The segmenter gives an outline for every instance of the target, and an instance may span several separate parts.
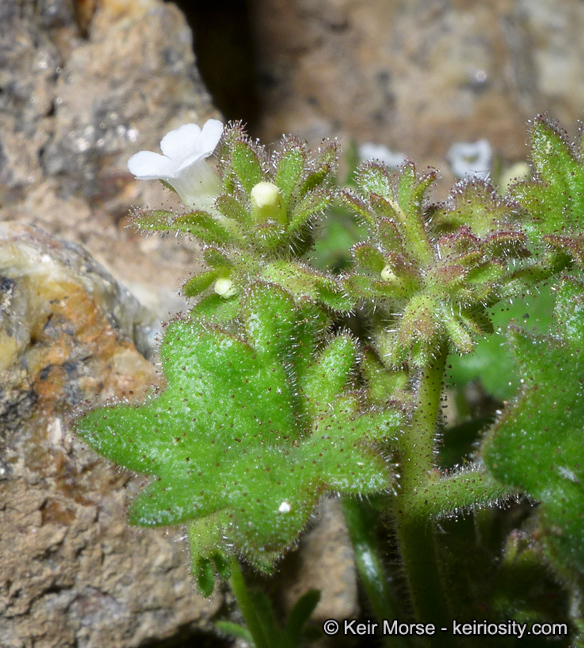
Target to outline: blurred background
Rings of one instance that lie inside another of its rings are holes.
[[[141,149],[157,150],[161,137],[170,129],[188,121],[203,121],[212,116],[244,121],[252,134],[270,146],[284,133],[294,133],[316,146],[323,137],[338,137],[343,145],[383,145],[383,150],[364,147],[364,154],[399,162],[407,155],[422,167],[436,166],[443,176],[434,196],[443,199],[466,161],[479,172],[507,168],[526,157],[526,121],[542,111],[559,120],[573,137],[584,106],[584,5],[578,0],[494,0],[490,3],[455,0],[239,0],[167,3],[157,0],[1,0],[0,13],[0,220],[21,218],[84,243],[101,262],[129,280],[144,284],[149,263],[163,254],[152,241],[134,241],[134,234],[124,229],[129,206],[160,205],[159,188],[135,181],[126,168],[127,157]],[[176,249],[151,278],[170,288],[181,266],[193,262]],[[451,149],[459,143],[472,144],[471,149]]]

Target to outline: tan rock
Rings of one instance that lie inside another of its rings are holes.
[[[175,531],[130,529],[124,520],[129,475],[99,458],[73,435],[68,424],[72,414],[84,401],[115,397],[135,398],[159,380],[150,362],[136,348],[148,349],[151,316],[80,247],[57,240],[31,227],[0,223],[0,499],[0,645],[5,648],[129,647],[199,629],[217,609],[221,598],[206,600],[194,593],[187,554]]]
[[[452,144],[487,139],[497,156],[508,162],[525,159],[525,121],[546,110],[570,129],[581,116],[584,88],[584,42],[581,36],[584,25],[584,5],[577,0],[555,3],[544,0],[497,0],[487,3],[378,0],[325,0],[317,3],[306,0],[256,0],[252,3],[260,74],[260,94],[264,109],[257,131],[269,142],[284,132],[293,132],[316,144],[320,138],[334,136],[385,145],[393,151],[402,151],[422,165],[437,165],[445,175],[445,190],[453,178],[444,157]]]
[[[145,254],[140,247],[142,239],[128,224],[127,216],[133,204],[176,207],[176,201],[155,182],[137,182],[125,167],[129,156],[142,149],[158,150],[160,139],[169,129],[191,121],[200,123],[217,115],[197,70],[192,49],[192,35],[181,12],[174,5],[157,0],[56,0],[38,5],[34,0],[5,0],[0,6],[0,220],[20,220],[84,245],[102,263],[119,278],[147,287],[162,316],[181,307],[174,296],[183,278],[198,268],[197,248],[184,241],[157,239]]]

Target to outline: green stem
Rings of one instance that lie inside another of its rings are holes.
[[[256,648],[273,648],[270,644],[269,637],[264,628],[260,617],[248,590],[237,557],[231,558],[231,576],[229,580],[230,587],[236,599],[248,629],[253,638]]]
[[[442,392],[442,386],[447,355],[445,347],[422,370],[417,390],[415,410],[411,424],[400,439],[403,452],[403,460],[400,468],[401,476],[401,491],[408,494],[426,482],[431,472],[435,469],[434,454],[434,443]]]
[[[375,542],[375,525],[377,518],[377,512],[372,506],[345,496],[342,500],[343,509],[354,551],[356,564],[360,579],[379,624],[386,620],[390,622],[398,617],[397,611],[399,607],[391,590],[388,586],[388,579]],[[391,648],[407,648],[410,644],[400,636],[387,637],[384,642]]]
[[[518,489],[513,489],[499,483],[483,469],[461,471],[445,477],[426,481],[426,483],[403,496],[402,503],[409,517],[426,519],[443,515],[455,514],[461,511],[496,503],[502,499],[519,494]]]
[[[432,524],[429,520],[411,516],[408,506],[409,501],[416,492],[424,487],[435,469],[434,454],[434,440],[440,407],[443,379],[448,349],[444,344],[438,355],[423,368],[418,386],[416,407],[411,424],[401,438],[400,492],[395,500],[397,534],[406,577],[408,582],[414,608],[418,620],[425,623],[432,622],[440,627],[449,625],[451,616],[446,602],[438,563]],[[439,631],[435,637],[436,645],[446,634]]]

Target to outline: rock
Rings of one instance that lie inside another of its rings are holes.
[[[339,620],[358,617],[359,613],[357,582],[357,574],[353,550],[339,499],[323,499],[319,505],[316,514],[316,524],[301,537],[298,550],[288,555],[281,564],[281,571],[271,584],[271,590],[273,595],[284,609],[289,611],[300,597],[311,589],[318,589],[321,593],[321,597],[312,619],[318,626],[330,618]]]
[[[0,223],[0,495],[0,645],[4,648],[85,648],[107,646],[128,648],[171,637],[194,635],[217,609],[222,597],[208,600],[195,594],[187,558],[176,532],[130,529],[125,520],[128,474],[100,459],[71,433],[68,423],[72,413],[84,402],[113,396],[135,398],[159,380],[152,366],[136,348],[148,349],[151,316],[78,245],[62,242],[30,226]]]
[[[191,32],[177,6],[157,0],[50,0],[3,0],[0,7],[0,220],[20,220],[82,244],[117,277],[145,288],[153,304],[158,303],[162,317],[182,304],[173,297],[182,278],[199,267],[196,247],[159,238],[146,242],[126,225],[130,205],[177,206],[173,197],[156,183],[137,182],[125,167],[129,156],[142,149],[158,150],[160,139],[169,129],[191,121],[200,123],[217,115],[195,65]]]
[[[525,121],[546,110],[571,129],[580,116],[584,95],[584,42],[580,36],[584,27],[584,5],[577,0],[568,0],[560,4],[541,0],[497,0],[487,3],[473,3],[420,0],[401,2],[349,0],[255,0],[251,5],[255,27],[261,98],[264,110],[256,130],[266,141],[272,141],[283,132],[293,132],[315,144],[323,137],[336,136],[384,145],[393,151],[403,151],[422,166],[433,165],[445,173],[445,190],[453,179],[444,158],[452,144],[485,139],[505,163],[525,159]]]

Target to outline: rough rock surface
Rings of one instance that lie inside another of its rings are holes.
[[[195,66],[191,32],[177,7],[155,0],[1,0],[0,5],[0,217],[1,225],[0,280],[0,641],[2,648],[128,647],[192,634],[216,610],[220,600],[208,601],[195,596],[184,547],[173,533],[129,529],[124,518],[129,476],[99,459],[72,436],[66,424],[73,410],[84,400],[142,392],[157,379],[151,365],[135,346],[145,353],[152,331],[144,309],[81,249],[25,226],[35,224],[70,241],[80,243],[163,317],[182,305],[176,294],[181,278],[197,267],[196,248],[170,239],[143,239],[125,224],[130,205],[174,203],[155,183],[137,183],[125,168],[128,156],[141,149],[157,150],[161,137],[173,126],[217,116]]]
[[[284,132],[294,132],[314,143],[322,137],[341,136],[363,142],[374,142],[405,153],[424,166],[430,164],[447,171],[445,156],[452,143],[487,139],[497,155],[507,162],[525,158],[525,121],[546,110],[570,129],[580,117],[584,96],[584,42],[581,36],[584,26],[584,4],[578,0],[555,3],[544,0],[497,0],[482,3],[457,0],[366,0],[253,0],[252,5],[263,112],[257,131],[269,142]]]
[[[127,527],[124,510],[128,475],[99,459],[70,433],[67,423],[73,409],[85,400],[125,394],[130,399],[158,380],[151,365],[135,347],[148,344],[149,318],[142,307],[78,246],[61,242],[31,227],[0,223],[0,493],[0,647],[5,648],[132,647],[197,630],[217,609],[221,597],[208,600],[195,595],[184,549],[176,536],[160,530],[143,531]]]
[[[46,230],[83,245],[116,276],[129,284],[137,283],[144,297],[163,311],[180,307],[174,296],[182,277],[197,266],[196,254],[186,245],[155,238],[146,241],[124,225],[131,204],[160,206],[164,201],[173,207],[173,197],[156,183],[136,182],[125,166],[130,155],[142,149],[157,150],[161,137],[172,128],[191,121],[202,122],[217,115],[196,68],[192,47],[192,34],[180,11],[174,5],[155,0],[4,0],[0,4],[0,220],[18,220],[42,226]]]

